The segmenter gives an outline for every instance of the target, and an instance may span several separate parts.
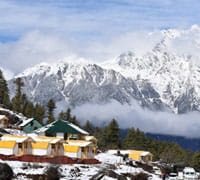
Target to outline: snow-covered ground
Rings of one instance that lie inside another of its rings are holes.
[[[122,157],[117,156],[106,153],[101,153],[96,156],[96,160],[97,159],[102,162],[101,164],[91,165],[83,164],[63,165],[59,165],[59,169],[61,173],[62,177],[61,180],[68,180],[66,179],[75,180],[90,180],[92,177],[94,180],[94,176],[100,174],[98,175],[102,176],[101,180],[112,180],[116,179],[110,174],[125,176],[124,174],[130,174],[135,175],[142,172],[143,173],[148,174],[150,178],[149,179],[157,180],[161,180],[158,176],[145,171],[141,168],[133,167],[129,165],[126,165],[122,158]],[[26,175],[41,175],[45,173],[45,172],[51,165],[47,163],[30,163],[15,161],[4,161],[0,160],[0,163],[7,163],[13,170],[17,180],[29,180],[28,176]],[[126,179],[129,180],[128,176]]]

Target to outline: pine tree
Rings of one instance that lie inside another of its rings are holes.
[[[83,127],[83,129],[85,129],[88,133],[89,131],[89,134],[93,135],[94,133],[94,128],[92,124],[91,124],[89,120],[88,119]]]
[[[34,106],[32,102],[29,101],[25,104],[24,109],[24,113],[23,113],[26,117],[30,118],[33,117],[34,113]]]
[[[200,171],[200,152],[195,152],[192,157],[190,165],[196,169],[198,171]]]
[[[1,70],[0,71],[0,104],[4,105],[4,107],[9,108],[11,107],[11,104],[9,96],[9,90],[7,85],[7,81],[5,79]]]
[[[27,98],[26,94],[22,94],[21,99],[21,104],[22,112],[25,116],[25,109],[27,105],[29,102]]]
[[[80,126],[80,124],[78,120],[77,122],[76,116],[73,116],[70,121],[72,123],[78,126]]]
[[[65,118],[65,114],[62,110],[58,115],[58,120],[64,120]]]
[[[149,148],[149,142],[144,133],[145,132],[143,132],[138,129],[131,128],[128,132],[124,140],[123,146],[126,148],[132,148],[138,150],[143,150],[147,148],[148,146]]]
[[[22,95],[22,88],[24,85],[24,83],[23,83],[21,78],[17,78],[14,82],[16,85],[16,94],[14,98],[12,99],[13,109],[15,111],[21,113],[23,112],[23,108]]]
[[[68,121],[71,121],[72,117],[71,114],[71,110],[72,109],[68,108],[65,114],[66,114],[65,117],[66,115],[66,119],[64,120]]]
[[[66,111],[66,112],[61,111],[58,116],[58,120],[62,120],[70,122],[78,126],[80,126],[80,124],[77,120],[75,116],[72,117],[71,113],[71,109],[69,107]]]
[[[41,124],[43,124],[43,120],[45,116],[45,110],[41,105],[37,104],[35,106],[34,117],[33,115],[34,119],[38,120]]]
[[[113,148],[118,148],[120,145],[120,130],[117,122],[114,118],[110,123],[105,129],[103,133],[103,141],[106,147]]]
[[[72,121],[71,110],[69,107],[66,112],[61,111],[58,116],[58,120],[68,121],[71,122]]]
[[[123,145],[125,148],[134,147],[135,143],[135,140],[136,132],[134,128],[131,128],[128,132],[124,140]]]
[[[56,107],[55,103],[53,99],[51,99],[48,101],[47,108],[48,110],[47,115],[48,119],[47,123],[50,123],[54,121],[55,120],[54,115],[54,111]]]
[[[104,150],[106,146],[105,138],[103,137],[104,131],[105,130],[99,127],[95,127],[94,130],[94,134],[93,134],[98,140],[98,148],[102,150]]]
[[[173,143],[167,143],[167,147],[166,145],[165,148],[162,152],[160,156],[160,157],[162,160],[164,162],[172,164],[177,163],[183,163],[185,158],[184,153],[185,152],[177,143],[171,142]]]

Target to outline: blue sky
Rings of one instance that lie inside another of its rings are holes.
[[[113,58],[126,51],[134,49],[133,45],[139,49],[148,49],[147,44],[150,42],[143,32],[151,32],[169,28],[184,29],[188,29],[194,24],[200,25],[200,0],[0,0],[0,67],[7,69],[15,73],[19,73],[26,68],[44,61],[50,62],[59,60],[67,56],[75,55],[97,61],[102,61]]]
[[[74,38],[82,40],[83,39],[94,41],[99,40],[101,41],[124,33],[146,29],[150,30],[170,28],[185,28],[190,26],[193,24],[199,24],[200,18],[200,0],[0,0],[0,42],[15,40],[17,39],[25,33],[31,30],[38,30],[58,33]]]

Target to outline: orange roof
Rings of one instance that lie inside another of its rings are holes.
[[[47,149],[49,145],[49,142],[32,142],[31,144],[33,149]]]
[[[64,144],[64,152],[66,152],[77,153],[79,149],[79,146],[75,146]]]
[[[43,139],[53,139],[51,140],[58,139],[62,139],[58,137],[53,137],[41,136],[36,136],[36,138]]]
[[[15,141],[0,141],[0,148],[13,149],[16,143]]]

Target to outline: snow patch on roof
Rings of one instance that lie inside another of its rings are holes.
[[[141,156],[146,156],[152,154],[149,152],[146,151],[142,152]]]
[[[23,120],[23,121],[20,125],[19,123],[19,127],[24,127],[25,126],[33,120],[34,120],[34,118],[31,118],[27,119]]]
[[[91,143],[92,145],[92,142],[84,141],[72,140],[70,141],[71,140],[67,141],[67,145],[76,146],[85,147],[90,145]]]
[[[88,141],[95,140],[97,139],[93,136],[85,136],[85,140]]]
[[[68,125],[70,126],[80,132],[80,133],[88,135],[89,133],[77,126],[71,123]]]
[[[41,136],[34,135],[31,137],[35,140],[33,141],[40,142],[50,142],[48,143],[54,144],[58,142],[62,141],[62,138],[55,137],[51,137]]]
[[[55,121],[40,128],[34,131],[37,133],[44,132],[45,132],[57,122],[59,120],[57,120]]]
[[[30,137],[26,136],[19,136],[7,135],[3,135],[1,138],[1,140],[6,141],[16,141],[17,143],[21,143],[30,139],[30,140],[34,140]]]

